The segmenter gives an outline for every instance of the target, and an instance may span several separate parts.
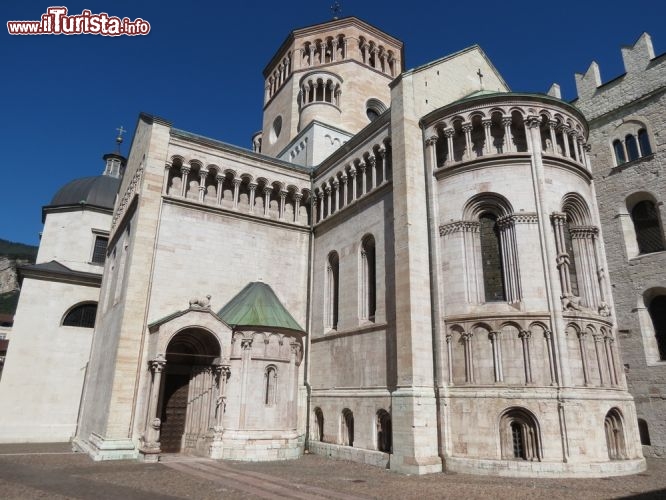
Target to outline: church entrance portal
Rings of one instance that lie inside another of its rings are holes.
[[[167,347],[166,356],[165,378],[162,393],[160,443],[161,451],[167,453],[175,453],[183,451],[195,451],[198,443],[205,439],[214,425],[217,408],[216,374],[215,368],[219,362],[220,348],[218,341],[210,332],[198,329],[187,329],[174,336]]]

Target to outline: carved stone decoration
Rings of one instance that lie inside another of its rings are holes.
[[[195,309],[210,309],[210,303],[211,295],[207,295],[204,297],[195,297],[189,300],[189,304],[190,308]]]

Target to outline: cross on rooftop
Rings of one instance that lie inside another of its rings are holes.
[[[341,3],[337,0],[335,0],[330,8],[333,13],[334,14],[333,19],[338,19],[338,15],[342,13],[342,7]]]
[[[483,79],[484,75],[482,73],[480,67],[477,72],[478,78],[479,76],[480,84],[480,89],[483,90]]]

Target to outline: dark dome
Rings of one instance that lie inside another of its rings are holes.
[[[120,179],[105,175],[82,178],[70,182],[61,188],[54,196],[51,201],[50,206],[75,205],[83,202],[86,204],[109,209],[113,209],[116,194],[120,183]]]

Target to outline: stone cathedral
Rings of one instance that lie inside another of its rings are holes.
[[[128,156],[106,154],[104,174],[67,183],[43,209],[44,231],[36,264],[22,268],[22,292],[0,390],[3,407],[0,441],[64,441],[100,460],[128,458],[155,461],[168,452],[235,460],[297,459],[306,451],[416,474],[446,470],[510,476],[601,476],[635,473],[645,469],[636,408],[627,383],[593,173],[594,148],[621,147],[590,143],[590,125],[579,105],[593,94],[589,75],[579,77],[587,93],[571,105],[561,99],[556,85],[547,94],[512,92],[479,46],[473,46],[411,70],[403,68],[403,42],[356,18],[348,17],[292,31],[264,69],[263,122],[249,150],[178,129],[165,118],[140,114]],[[636,126],[637,139],[647,144],[655,132]],[[36,361],[49,376],[36,376]]]

